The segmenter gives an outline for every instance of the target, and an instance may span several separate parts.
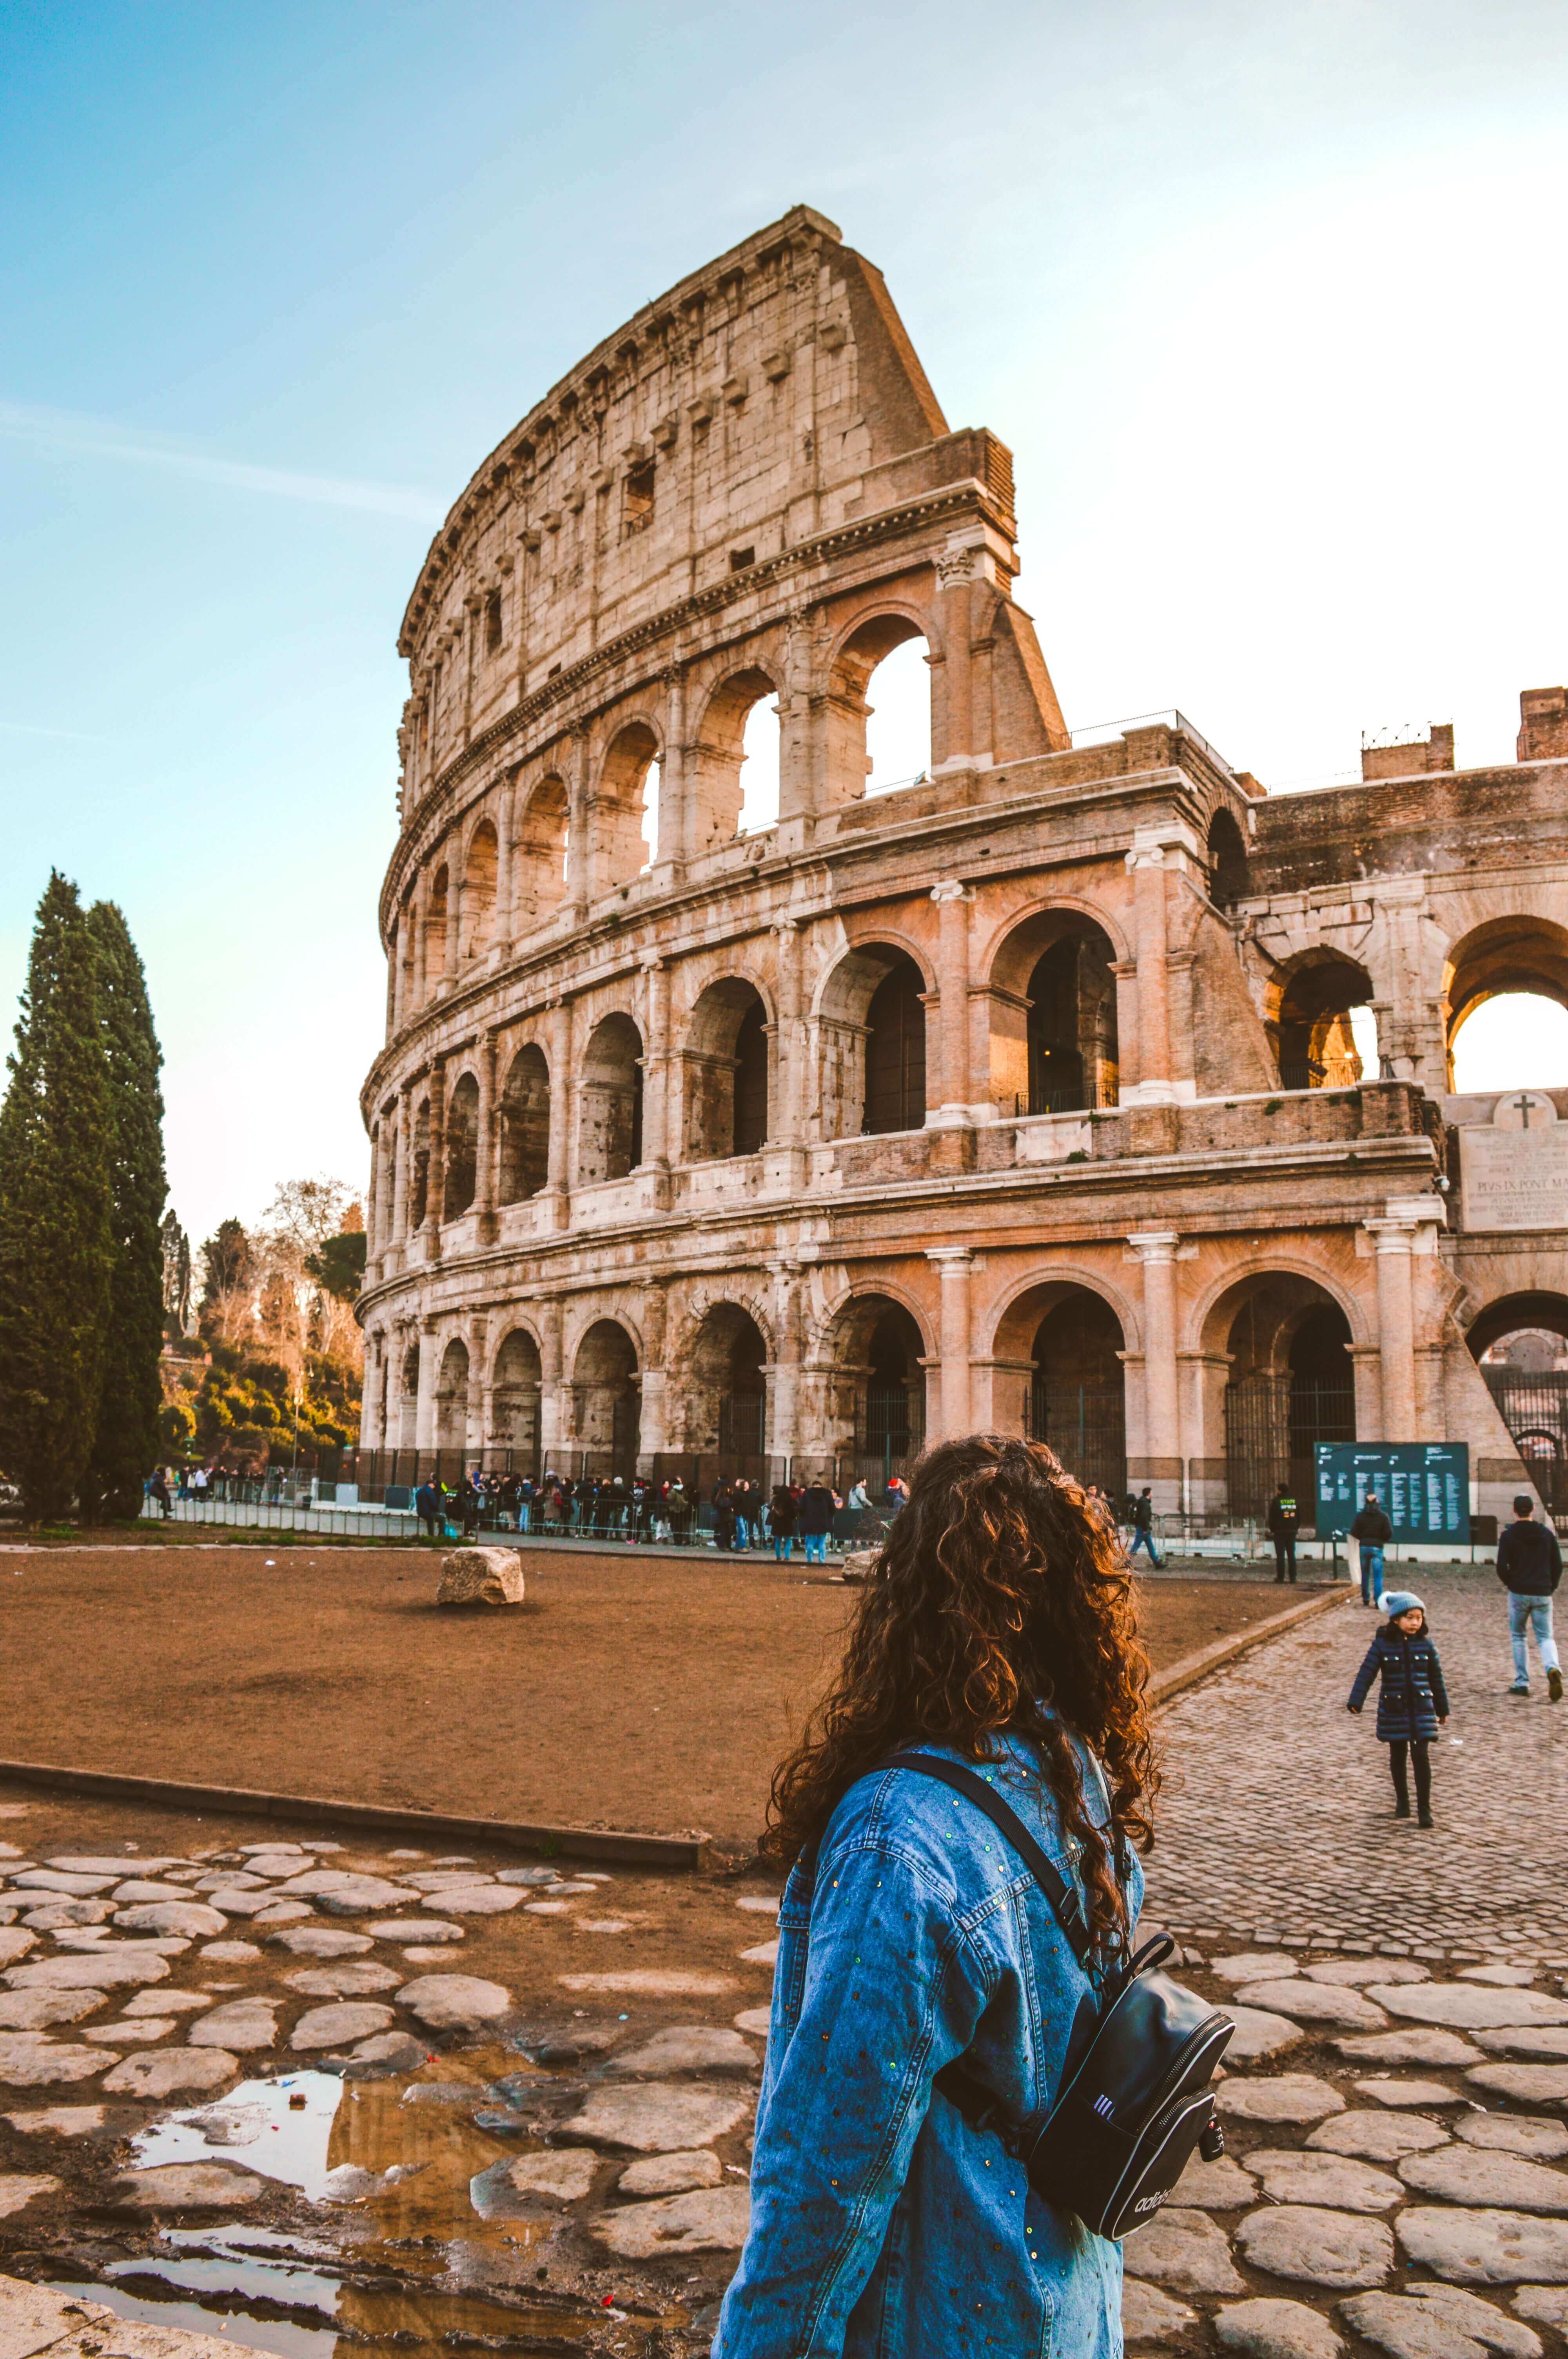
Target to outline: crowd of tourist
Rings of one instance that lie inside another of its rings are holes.
[[[730,1554],[770,1550],[776,1560],[790,1561],[797,1540],[806,1561],[823,1561],[830,1546],[878,1541],[907,1496],[907,1484],[895,1473],[875,1489],[858,1480],[845,1497],[826,1482],[776,1484],[770,1489],[743,1476],[719,1475],[705,1498],[680,1477],[568,1475],[548,1469],[536,1480],[525,1474],[489,1473],[475,1466],[454,1487],[432,1473],[417,1486],[412,1500],[422,1527],[432,1537],[459,1530],[470,1538],[484,1528],[518,1533],[672,1545],[710,1544]]]

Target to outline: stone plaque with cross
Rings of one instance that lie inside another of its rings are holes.
[[[1467,1124],[1460,1129],[1463,1219],[1466,1231],[1541,1230],[1568,1227],[1568,1123],[1560,1122],[1553,1099],[1541,1091],[1507,1092],[1498,1100],[1490,1124]]]

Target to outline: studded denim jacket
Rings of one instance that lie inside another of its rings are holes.
[[[751,2234],[720,2316],[713,2359],[1120,2359],[1121,2252],[1035,2195],[995,2131],[975,2129],[932,2083],[940,2067],[963,2053],[1012,2119],[1041,2121],[1054,2102],[1076,2010],[1089,1986],[1037,1885],[997,1829],[958,1794],[914,1772],[888,1770],[860,1780],[836,1810],[821,1845],[812,1890],[797,1864],[784,1893],[770,2030],[752,2169]],[[1064,1874],[1077,1879],[1054,1806],[1023,1742],[1011,1739],[988,1774]],[[1131,1861],[1127,1896],[1133,1923],[1141,1899],[1142,1870]],[[1104,1818],[1098,1768],[1085,1759],[1091,1811]]]

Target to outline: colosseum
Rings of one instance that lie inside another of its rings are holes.
[[[1524,693],[1516,764],[1458,770],[1450,730],[1364,752],[1360,783],[1282,795],[1231,765],[1178,712],[1073,737],[1013,580],[1018,566],[1011,453],[987,429],[950,429],[879,274],[822,215],[800,206],[644,307],[553,387],[477,471],[430,549],[401,629],[412,684],[400,734],[399,832],[381,896],[387,1033],[362,1093],[372,1153],[362,1480],[406,1481],[435,1460],[592,1471],[885,1473],[930,1438],[976,1427],[1043,1434],[1088,1481],[1139,1487],[1201,1527],[1254,1514],[1277,1478],[1309,1488],[1316,1441],[1465,1441],[1475,1511],[1493,1513],[1555,1453],[1488,1369],[1516,1331],[1568,1334],[1568,1090],[1456,1096],[1453,1035],[1486,997],[1527,989],[1568,1002],[1568,701],[1560,688]],[[914,778],[867,792],[876,669],[907,641],[923,644],[930,760]],[[767,732],[776,740],[776,810],[750,792]]]

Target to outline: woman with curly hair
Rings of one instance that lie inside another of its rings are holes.
[[[1039,2125],[1053,2106],[1076,2014],[1125,1952],[1141,1901],[1154,1773],[1130,1579],[1114,1526],[1042,1444],[980,1435],[932,1449],[861,1592],[839,1676],[775,1777],[763,1854],[788,1870],[752,2171],[751,2234],[721,2314],[713,2359],[1113,2359],[1120,2351],[1120,2251],[1034,2194],[976,2092],[1011,2120]],[[881,1766],[903,1749],[980,1767],[1077,1892],[1094,1942],[1081,1968],[1039,1886],[989,1819],[969,1800],[922,1773]]]

